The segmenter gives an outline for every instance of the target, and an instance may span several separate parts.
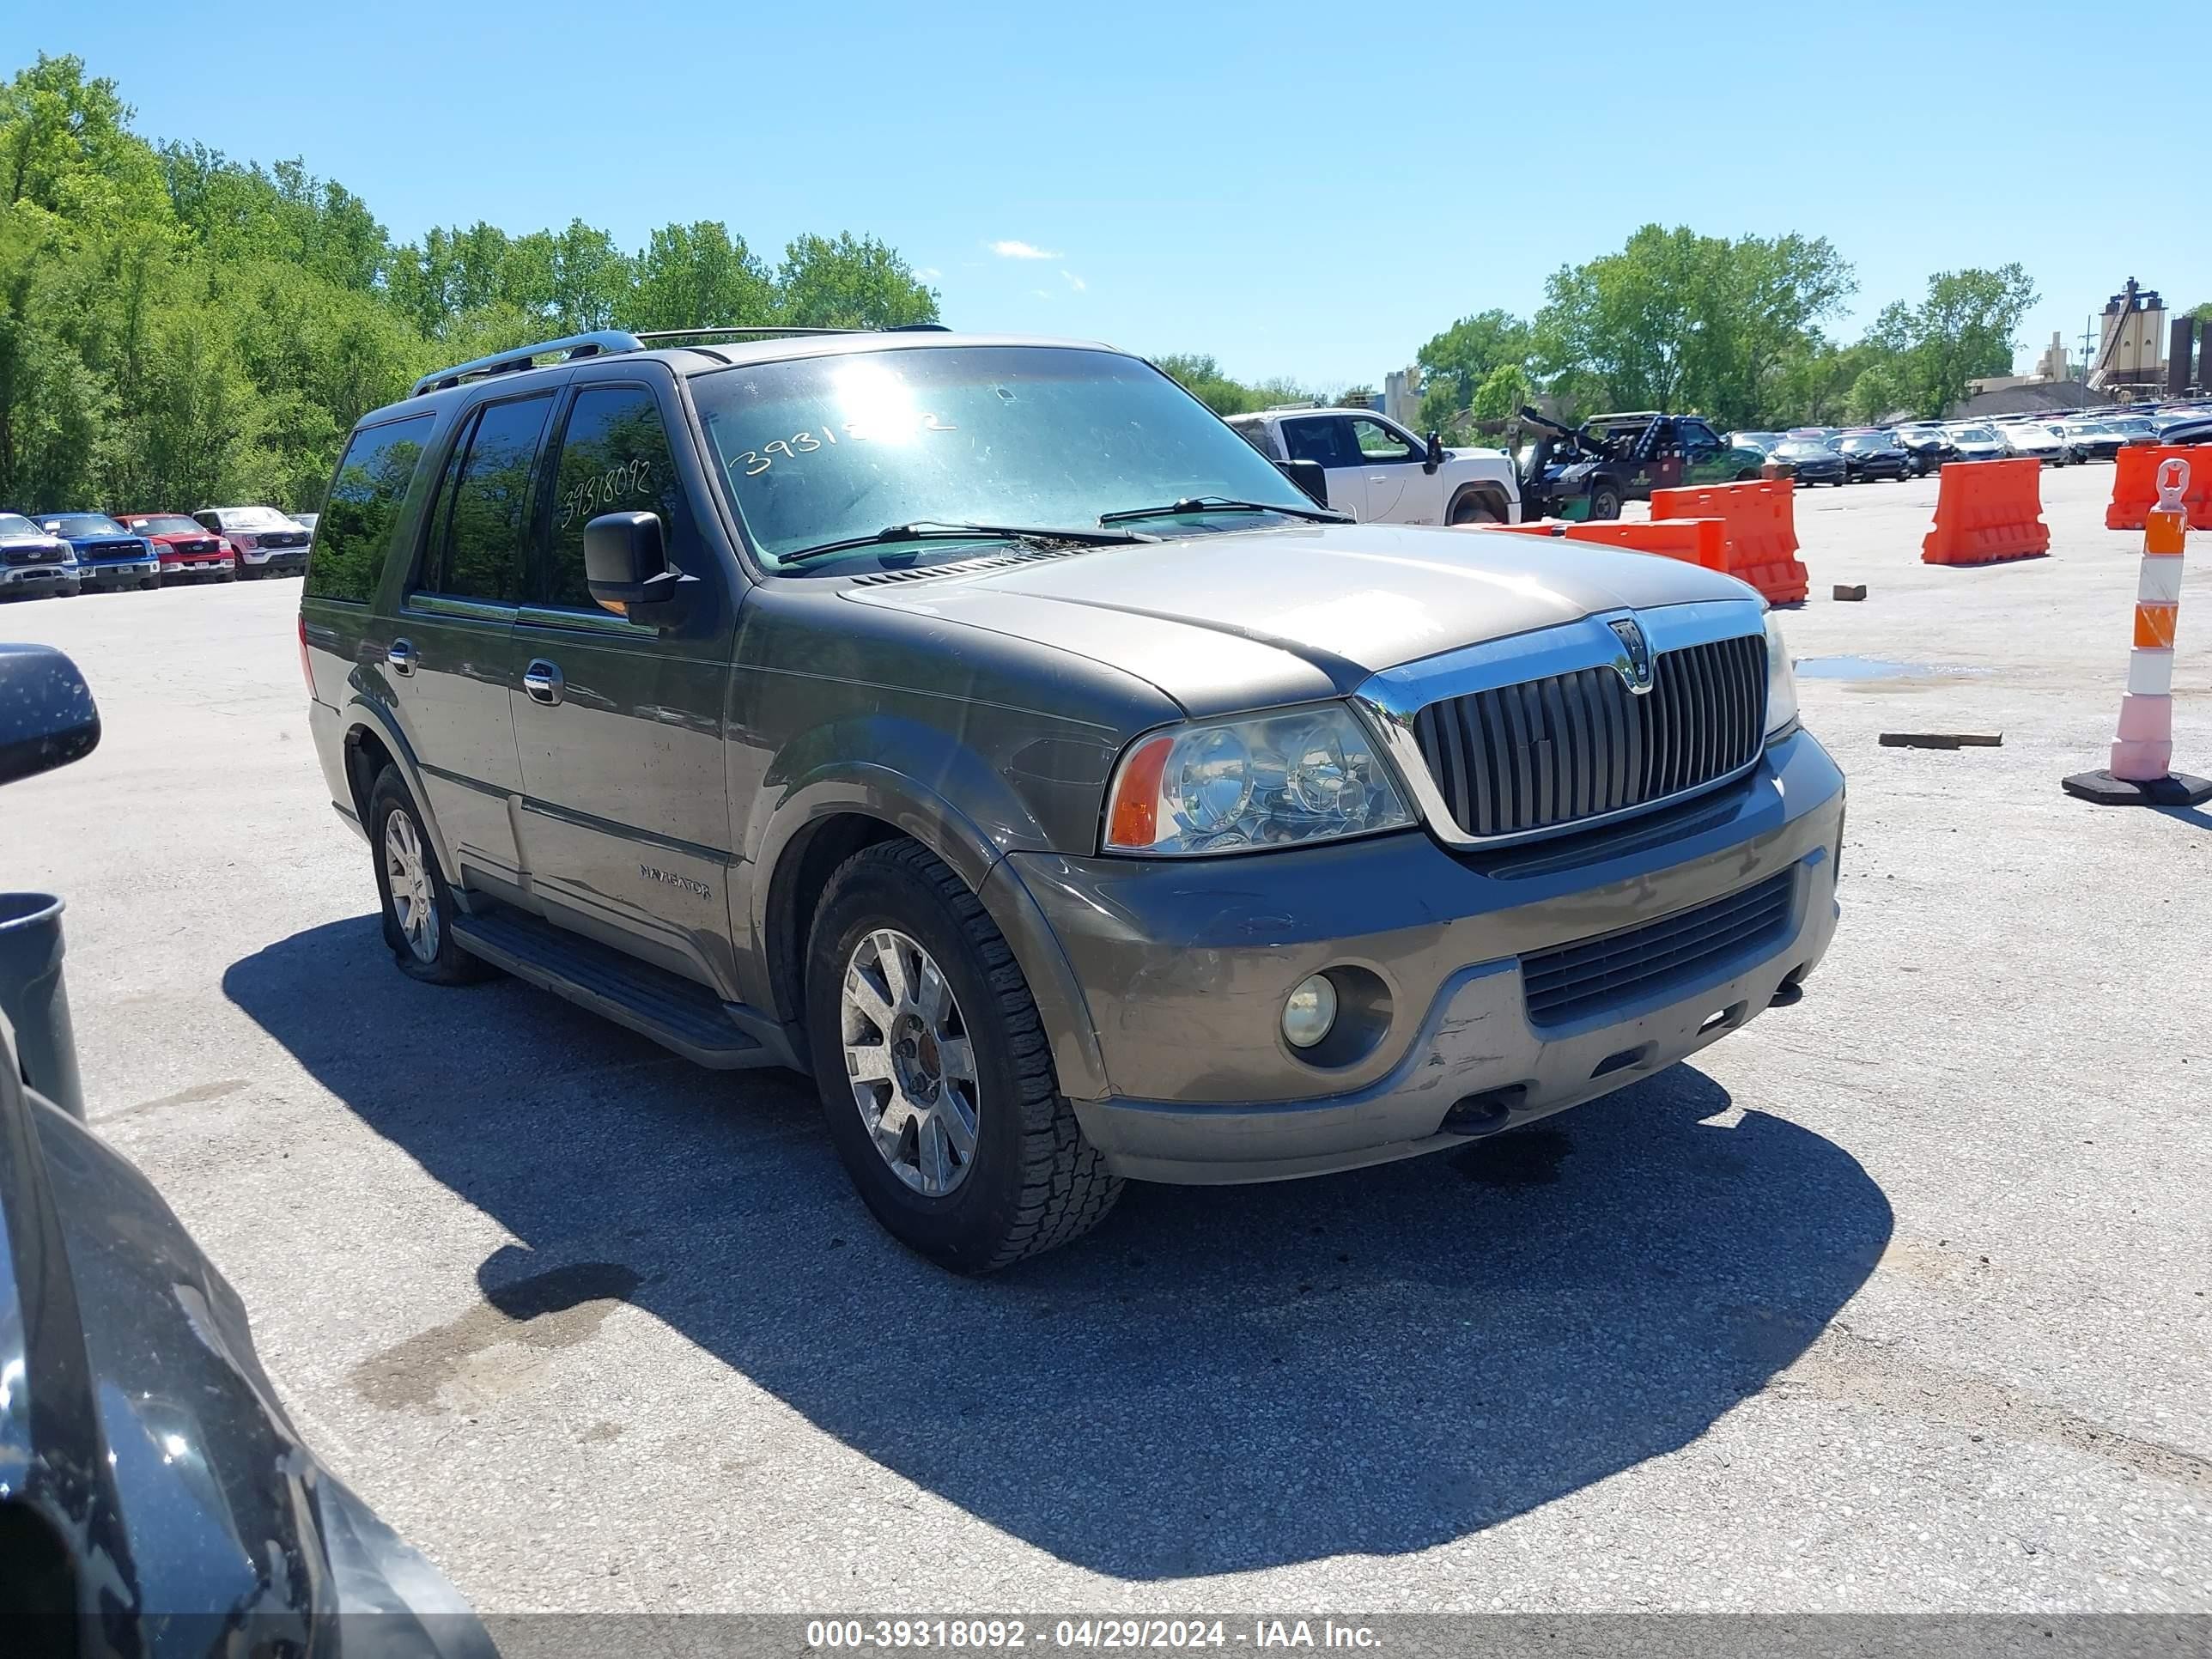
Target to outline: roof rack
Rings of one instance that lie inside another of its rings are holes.
[[[946,324],[928,322],[895,325],[883,330],[793,325],[716,325],[634,333],[616,330],[598,331],[520,347],[434,372],[416,380],[412,396],[453,388],[467,380],[535,368],[538,358],[558,355],[564,361],[647,349],[652,343],[700,338],[764,338],[915,331],[948,331]]]
[[[420,396],[432,391],[450,389],[468,380],[524,370],[535,367],[538,357],[559,354],[563,361],[645,349],[640,337],[621,331],[607,330],[559,338],[498,353],[437,371],[417,380],[411,395]]]

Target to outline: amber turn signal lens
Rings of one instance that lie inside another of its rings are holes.
[[[1171,736],[1161,735],[1142,744],[1130,755],[1118,776],[1109,812],[1106,840],[1108,846],[1126,850],[1142,850],[1158,841],[1158,808],[1164,770],[1175,741]]]

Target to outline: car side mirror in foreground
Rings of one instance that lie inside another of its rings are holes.
[[[1321,463],[1309,459],[1278,461],[1277,467],[1317,505],[1326,508],[1328,505],[1326,471]]]
[[[665,626],[677,620],[683,600],[695,580],[668,565],[664,526],[659,514],[634,511],[600,515],[585,526],[583,545],[588,590],[592,599],[605,610],[642,623]]]
[[[1432,474],[1440,468],[1445,458],[1445,452],[1439,431],[1432,431],[1427,435],[1425,470]]]
[[[0,783],[11,782],[72,763],[94,750],[101,735],[100,720],[91,693],[76,665],[66,654],[48,646],[0,643]]]

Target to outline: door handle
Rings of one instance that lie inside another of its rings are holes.
[[[386,654],[387,662],[395,672],[404,677],[413,675],[418,662],[418,655],[411,642],[403,638],[395,640],[388,647]]]
[[[546,659],[534,659],[527,665],[523,675],[523,687],[532,700],[547,706],[556,706],[562,701],[565,687],[564,678],[559,666]]]

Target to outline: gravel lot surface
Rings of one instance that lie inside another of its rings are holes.
[[[0,634],[67,647],[93,681],[107,727],[92,759],[0,797],[9,884],[67,895],[70,982],[94,1123],[150,1176],[247,1301],[268,1367],[324,1455],[484,1609],[1342,1612],[1526,1608],[2212,1611],[2212,811],[2102,811],[2062,796],[2060,776],[2102,764],[2121,690],[2141,536],[2102,529],[2109,465],[2045,474],[2051,558],[1966,571],[1918,564],[1936,482],[1800,492],[1798,518],[1814,596],[1785,623],[1797,655],[1891,665],[1803,681],[1804,714],[1851,778],[1842,932],[1806,999],[1659,1077],[1515,1137],[1416,1163],[1306,1183],[1212,1191],[1140,1187],[1082,1244],[982,1284],[950,1279],[891,1245],[851,1194],[801,1084],[775,1074],[713,1075],[516,982],[441,991],[402,978],[380,945],[368,849],[331,811],[306,732],[289,581],[34,603],[0,611]],[[2200,536],[2183,605],[2177,722],[2181,763],[2212,772],[2212,536]],[[2002,747],[1931,752],[1878,747],[1887,729],[2002,731]],[[1864,581],[1864,604],[1831,603],[1832,584]]]

